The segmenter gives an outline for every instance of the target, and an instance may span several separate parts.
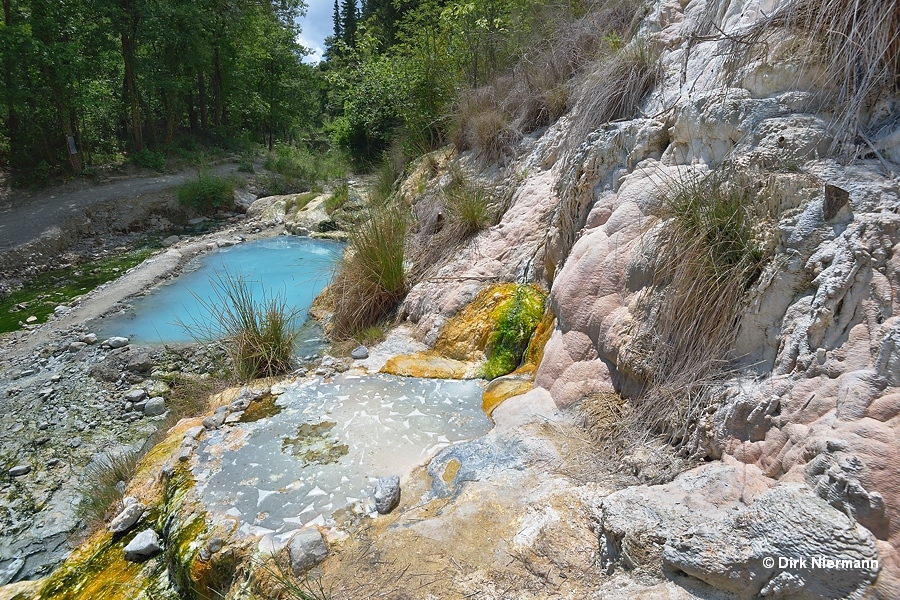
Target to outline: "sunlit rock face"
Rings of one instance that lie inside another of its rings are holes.
[[[261,535],[279,547],[305,525],[328,523],[335,511],[367,500],[379,475],[404,475],[444,446],[481,436],[493,427],[481,408],[482,389],[478,382],[416,379],[387,376],[358,376],[342,374],[327,382],[320,379],[293,384],[278,398],[268,416],[208,432],[196,455],[198,463],[194,468],[198,491],[212,510],[238,518],[242,533]]]

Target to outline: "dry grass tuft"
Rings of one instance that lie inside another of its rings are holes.
[[[633,117],[646,93],[657,83],[661,71],[658,53],[647,41],[637,40],[628,46],[596,62],[593,69],[578,83],[572,95],[572,124],[567,135],[567,143],[570,148],[577,147],[593,131],[603,124],[611,121]]]
[[[390,315],[407,290],[407,275],[404,262],[408,216],[404,210],[393,204],[369,209],[368,213],[350,234],[348,251],[338,268],[330,288],[334,298],[335,307],[332,334],[335,339],[342,340],[352,338],[366,328],[377,324]]]
[[[515,144],[525,135],[541,127],[551,125],[565,113],[570,103],[571,80],[599,56],[607,55],[629,37],[641,4],[633,0],[607,0],[587,4],[582,14],[561,10],[557,6],[535,15],[537,36],[509,71],[495,74],[488,85],[461,91],[454,114],[455,130],[451,140],[459,151],[472,150],[487,161],[505,160],[513,156]]]
[[[759,275],[770,254],[763,230],[765,203],[758,202],[750,182],[732,173],[716,172],[705,177],[689,177],[674,185],[665,199],[665,221],[650,252],[653,284],[642,300],[643,314],[634,320],[631,347],[623,353],[623,372],[636,382],[640,389],[622,415],[622,435],[618,438],[626,446],[645,443],[652,437],[658,437],[688,455],[703,451],[700,428],[717,401],[721,378],[727,368],[748,290]]]
[[[746,63],[750,55],[772,42],[793,38],[800,32],[804,41],[798,53],[805,67],[824,67],[816,85],[823,100],[835,106],[833,125],[838,135],[834,143],[852,142],[866,122],[866,110],[874,104],[884,92],[894,93],[900,81],[900,13],[896,0],[858,0],[851,2],[840,0],[793,0],[756,23],[744,34],[735,38],[730,57],[732,69]]]

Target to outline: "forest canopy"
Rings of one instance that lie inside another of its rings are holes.
[[[207,143],[236,152],[312,140],[345,150],[360,161],[376,160],[391,144],[410,156],[453,141],[461,148],[484,146],[496,155],[508,140],[553,121],[566,110],[569,78],[604,45],[614,47],[627,33],[638,4],[625,0],[602,3],[604,11],[596,12],[597,3],[573,1],[550,3],[527,0],[334,0],[334,33],[326,41],[325,57],[317,66],[303,62],[309,51],[298,42],[298,21],[307,8],[303,0],[4,0],[4,19],[0,34],[4,73],[0,81],[0,158],[10,172],[39,180],[54,175],[80,175],[85,168],[128,159],[140,166],[157,167],[166,157]],[[579,22],[591,14],[593,21],[586,27]]]

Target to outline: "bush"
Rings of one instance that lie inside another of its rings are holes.
[[[512,298],[500,305],[495,314],[496,325],[490,336],[486,350],[487,360],[482,370],[482,375],[489,380],[509,373],[519,367],[532,335],[543,317],[545,295],[535,287],[527,285],[519,285]]]
[[[164,170],[166,165],[166,159],[162,152],[154,152],[146,148],[132,155],[131,159],[134,165],[140,168],[148,168],[160,172]]]
[[[251,174],[255,172],[255,169],[252,155],[248,155],[244,154],[239,158],[237,170],[243,173],[247,173]]]
[[[196,340],[207,343],[218,339],[224,344],[237,376],[244,380],[280,375],[292,370],[294,358],[293,352],[298,330],[299,311],[289,306],[283,295],[263,293],[259,299],[254,298],[251,281],[241,275],[231,275],[226,272],[218,274],[212,281],[214,293],[212,298],[198,298],[204,312],[218,316],[217,320],[204,325],[190,326],[180,323]]]
[[[272,152],[268,153],[264,165],[266,169],[284,176],[291,185],[301,183],[312,188],[316,183],[346,176],[347,170],[347,162],[345,157],[340,153],[334,151],[323,154],[314,154],[304,149],[300,149],[285,145],[277,145]]]
[[[404,264],[405,238],[407,229],[408,217],[400,208],[392,206],[382,206],[370,209],[350,235],[348,253],[340,265],[331,285],[334,294],[335,308],[332,334],[337,339],[351,338],[367,327],[377,324],[391,313],[407,291],[407,280]]]
[[[398,180],[403,174],[402,168],[398,167],[397,162],[393,160],[386,152],[382,157],[382,159],[377,165],[374,174],[374,178],[368,188],[368,200],[369,205],[374,207],[386,205],[393,195],[395,190],[395,186]]]
[[[452,229],[453,236],[459,240],[465,240],[494,223],[497,216],[497,211],[493,201],[494,190],[484,185],[467,180],[463,178],[457,180],[444,191],[445,205],[449,222],[447,226]]]
[[[208,211],[230,205],[233,201],[234,183],[231,179],[212,175],[204,171],[199,171],[197,180],[187,183],[177,188],[177,196],[180,203],[204,211]]]

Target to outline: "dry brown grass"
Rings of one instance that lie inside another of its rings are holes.
[[[688,455],[703,452],[701,430],[706,419],[718,400],[721,380],[728,367],[748,289],[757,278],[770,254],[770,246],[763,228],[769,204],[757,200],[755,188],[749,180],[734,173],[716,172],[705,177],[690,176],[675,184],[665,197],[666,220],[646,254],[651,257],[652,286],[643,297],[633,323],[632,344],[622,352],[623,373],[636,382],[639,390],[630,401],[628,410],[622,413],[620,440],[625,447],[645,443],[655,436]]]
[[[348,253],[341,262],[330,287],[334,300],[334,309],[332,336],[339,340],[352,338],[365,328],[377,324],[389,316],[407,291],[408,281],[404,261],[408,216],[404,210],[394,204],[371,209],[350,234]]]
[[[577,148],[589,134],[603,124],[611,121],[634,117],[643,98],[656,83],[661,73],[658,52],[647,42],[638,40],[624,48],[596,61],[592,69],[578,82],[572,95],[572,121],[566,139],[569,148]]]
[[[451,137],[458,150],[473,150],[486,161],[502,160],[513,156],[515,144],[525,135],[541,127],[551,125],[565,113],[570,103],[571,81],[599,56],[610,53],[611,45],[616,46],[629,37],[641,4],[634,0],[607,0],[590,3],[582,17],[556,7],[535,14],[537,37],[521,55],[511,70],[496,74],[488,85],[461,91],[455,111],[455,131]]]
[[[730,58],[732,69],[744,64],[755,54],[765,50],[769,44],[796,37],[799,32],[802,41],[795,55],[801,58],[803,68],[811,73],[821,67],[821,72],[814,84],[821,99],[835,107],[833,125],[836,136],[834,150],[841,142],[853,147],[857,133],[863,133],[868,124],[866,112],[884,93],[895,93],[900,82],[900,11],[896,0],[795,0],[785,4],[768,16],[755,23],[748,31],[735,38]]]

